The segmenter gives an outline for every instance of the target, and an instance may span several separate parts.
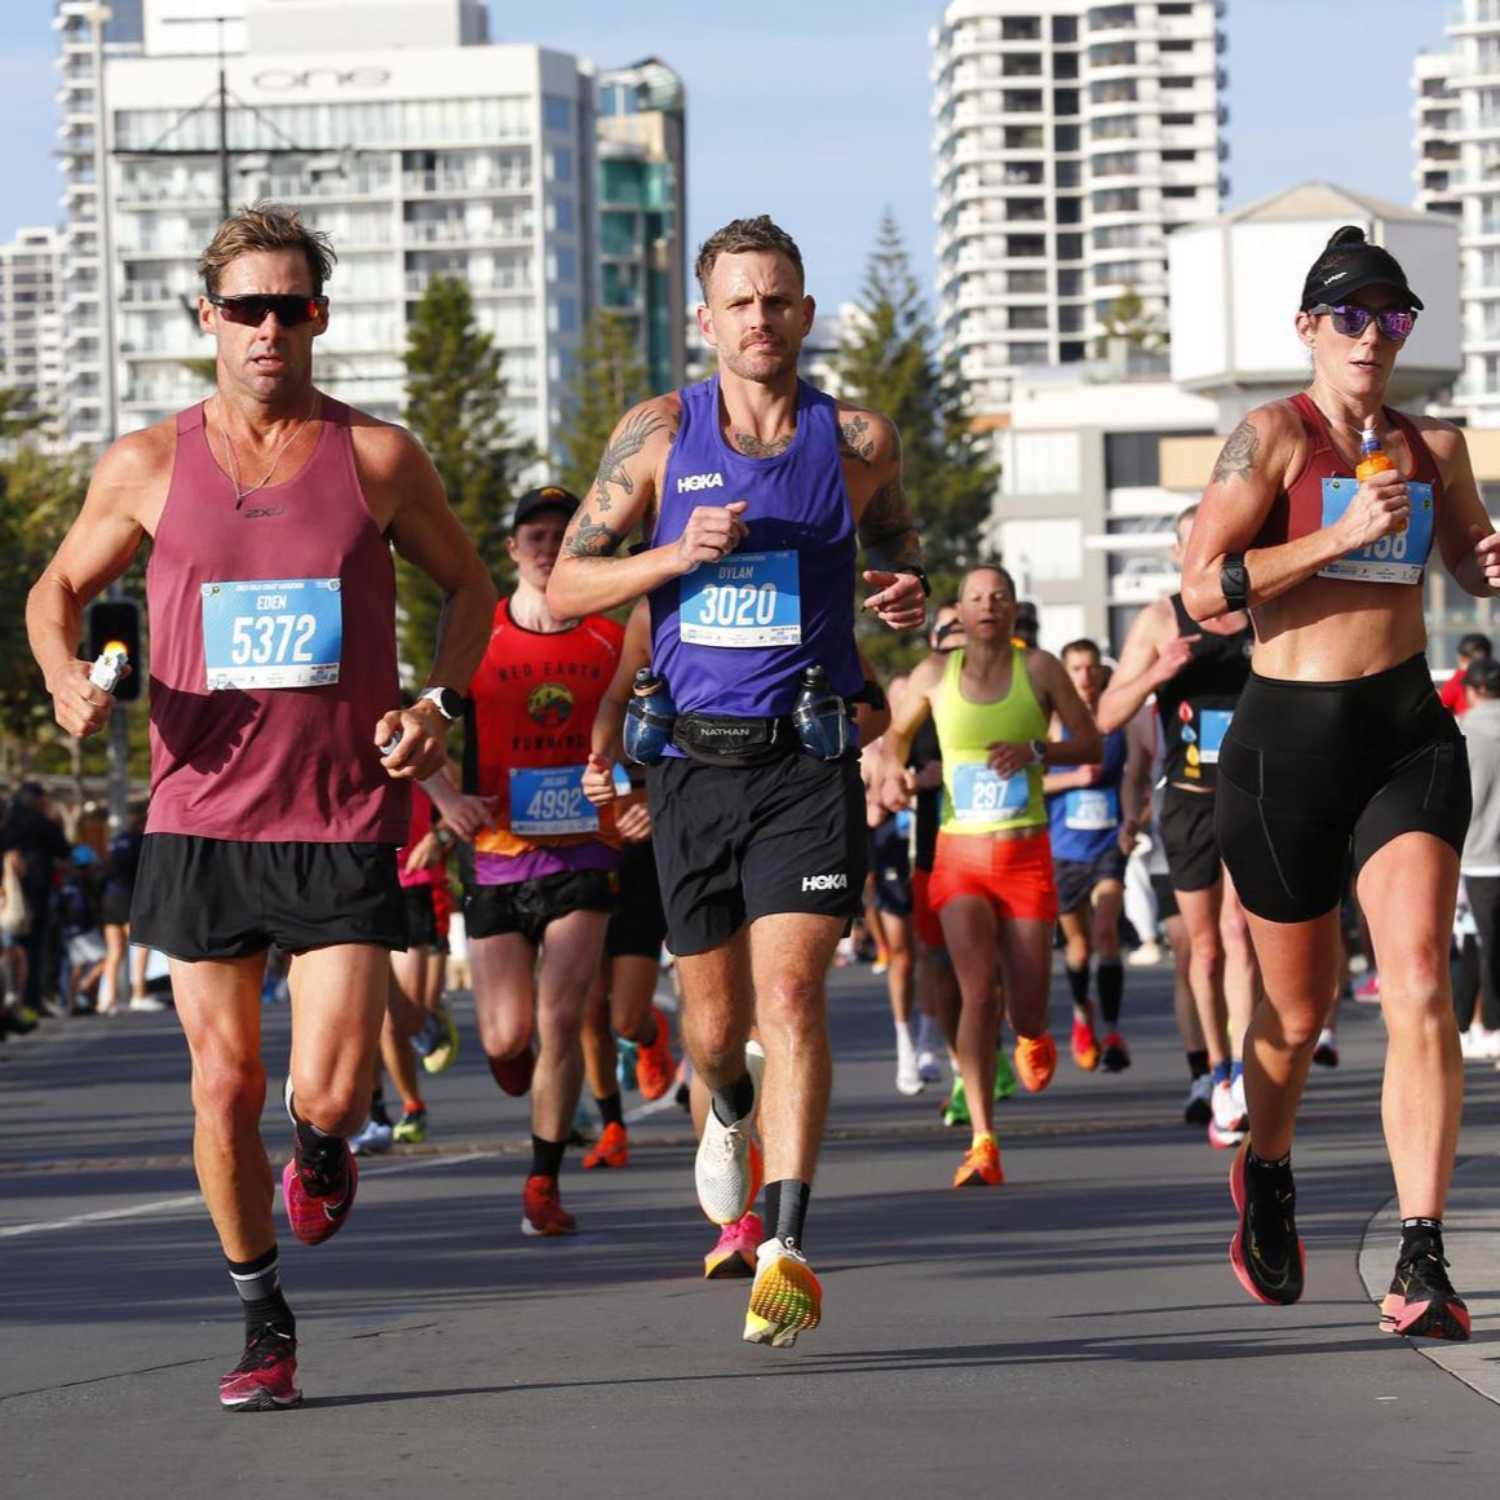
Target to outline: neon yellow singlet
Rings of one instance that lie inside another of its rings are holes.
[[[1032,688],[1026,666],[1026,648],[1014,646],[1011,685],[1006,697],[994,703],[973,703],[963,697],[960,685],[965,653],[962,648],[949,652],[943,680],[933,702],[933,716],[942,751],[944,790],[941,830],[945,833],[982,835],[1013,829],[1045,826],[1048,820],[1042,791],[1043,769],[1036,764],[1011,777],[1001,777],[985,766],[993,742],[1023,743],[1047,737],[1048,724]]]

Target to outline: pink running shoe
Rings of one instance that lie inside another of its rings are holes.
[[[328,1240],[347,1221],[356,1196],[358,1179],[357,1160],[345,1143],[345,1169],[320,1192],[314,1193],[305,1183],[297,1168],[295,1156],[285,1165],[282,1179],[283,1199],[291,1229],[298,1239],[309,1246]]]
[[[219,1380],[219,1397],[222,1408],[233,1411],[265,1411],[299,1405],[303,1396],[296,1384],[296,1338],[266,1324],[249,1333],[241,1362]]]
[[[705,1279],[745,1278],[755,1274],[758,1246],[765,1237],[763,1222],[757,1214],[752,1211],[733,1223],[723,1226],[718,1242],[704,1257]]]
[[[1380,1000],[1380,985],[1378,973],[1372,971],[1360,984],[1353,989],[1353,997],[1357,1002],[1365,1004],[1378,1004]]]

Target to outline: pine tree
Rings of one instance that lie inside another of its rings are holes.
[[[581,498],[585,497],[614,428],[625,411],[652,394],[646,369],[628,324],[614,312],[602,308],[591,316],[584,327],[576,364],[565,401],[565,418],[556,473],[559,482]]]
[[[1159,317],[1147,313],[1139,293],[1128,288],[1115,298],[1104,321],[1095,345],[1096,358],[1108,356],[1111,340],[1122,339],[1130,346],[1149,352],[1164,352],[1170,345],[1170,335]]]
[[[476,325],[472,295],[464,282],[453,277],[432,277],[412,316],[408,330],[405,363],[407,379],[406,421],[416,437],[424,444],[442,480],[451,505],[503,590],[510,572],[504,539],[517,475],[532,455],[515,440],[503,408],[506,389],[499,354],[490,336]],[[408,670],[420,676],[431,658],[441,603],[439,591],[425,574],[398,559],[398,594],[401,612],[400,657]]]
[[[962,572],[983,554],[981,529],[990,512],[998,475],[981,437],[974,431],[963,382],[956,365],[941,365],[935,352],[935,335],[895,217],[888,210],[882,218],[853,318],[840,349],[836,366],[843,398],[881,412],[896,424],[902,439],[904,484],[922,539],[925,569],[932,581],[934,600],[952,597]],[[862,648],[883,666],[905,665],[924,648],[919,638],[899,639],[861,615]]]

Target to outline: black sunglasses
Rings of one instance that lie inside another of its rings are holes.
[[[207,292],[207,300],[221,311],[230,322],[258,328],[269,314],[274,314],[281,326],[291,328],[319,317],[328,309],[327,297],[296,294],[248,294],[228,297]]]
[[[1389,340],[1400,341],[1409,337],[1414,328],[1417,317],[1416,311],[1408,308],[1388,308],[1377,312],[1357,304],[1336,304],[1318,303],[1307,310],[1314,315],[1328,314],[1336,331],[1346,337],[1356,338],[1362,335],[1372,319],[1376,321],[1382,334]]]

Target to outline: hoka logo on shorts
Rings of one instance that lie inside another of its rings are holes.
[[[837,873],[802,877],[802,889],[803,893],[842,890],[848,889],[848,877],[846,873]]]
[[[679,477],[677,485],[677,493],[692,492],[724,487],[724,476],[720,472],[684,475]]]

